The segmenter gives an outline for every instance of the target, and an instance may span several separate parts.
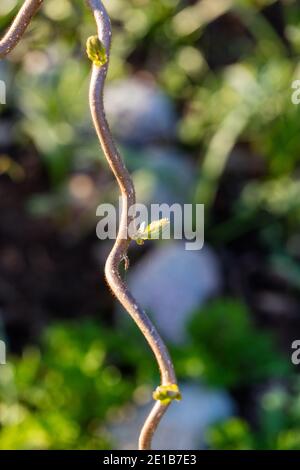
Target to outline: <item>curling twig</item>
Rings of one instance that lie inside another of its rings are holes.
[[[155,328],[146,314],[140,307],[129,291],[119,272],[119,266],[121,262],[127,255],[128,248],[131,240],[128,235],[128,227],[134,220],[129,214],[129,208],[135,204],[135,192],[132,180],[114,144],[106,118],[103,103],[103,90],[109,62],[111,41],[111,25],[109,17],[101,0],[87,0],[94,14],[98,29],[98,36],[106,51],[107,63],[101,67],[94,64],[90,86],[90,106],[94,124],[100,143],[109,164],[117,180],[122,196],[122,212],[118,236],[106,263],[105,269],[106,279],[117,298],[139,327],[153,351],[159,366],[161,374],[162,385],[177,384],[173,366],[167,348]],[[140,435],[139,444],[139,449],[150,449],[153,435],[162,417],[170,404],[157,401],[144,425]]]

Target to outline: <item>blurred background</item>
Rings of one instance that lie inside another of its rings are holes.
[[[116,141],[134,178],[139,202],[205,203],[205,245],[202,251],[185,251],[183,241],[149,242],[142,247],[132,246],[130,254],[131,267],[126,277],[134,294],[153,318],[171,350],[183,394],[183,401],[172,405],[156,436],[155,449],[300,449],[300,368],[291,363],[291,343],[300,337],[300,179],[300,108],[291,103],[292,82],[300,77],[300,9],[298,0],[111,0],[105,2],[113,22],[113,46],[105,99],[108,116]],[[96,239],[96,207],[103,202],[117,203],[118,189],[99,148],[89,113],[87,93],[91,66],[85,54],[85,39],[96,31],[93,18],[83,0],[47,0],[14,53],[0,63],[0,78],[7,84],[7,104],[0,107],[0,333],[7,343],[7,364],[0,367],[0,449],[101,449],[134,448],[141,425],[151,405],[151,392],[159,383],[157,366],[142,336],[116,303],[103,278],[104,262],[112,244]],[[0,31],[4,32],[22,1],[0,0]]]

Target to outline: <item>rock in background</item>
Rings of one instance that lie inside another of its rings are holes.
[[[141,145],[157,142],[173,140],[175,134],[177,119],[172,101],[158,88],[153,84],[141,79],[134,77],[115,81],[109,84],[106,89],[105,98],[105,106],[109,122],[110,122],[113,132],[117,139],[126,144]]]
[[[186,324],[194,310],[198,309],[208,298],[217,294],[221,288],[221,277],[220,268],[217,257],[211,249],[206,246],[201,251],[187,251],[183,241],[171,241],[157,246],[144,256],[139,263],[131,268],[128,280],[130,289],[137,300],[149,314],[165,339],[179,344],[186,340],[185,330]]]
[[[157,146],[146,148],[140,156],[139,160],[135,165],[136,169],[133,173],[133,178],[136,189],[137,201],[147,205],[151,203],[161,204],[164,203],[171,205],[174,203],[186,203],[190,202],[195,182],[196,171],[188,156],[174,147],[160,147]]]

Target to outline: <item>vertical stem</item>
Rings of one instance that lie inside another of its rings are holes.
[[[100,67],[93,65],[90,87],[90,108],[95,128],[102,148],[108,162],[117,180],[122,197],[122,212],[118,236],[106,262],[105,270],[106,278],[112,290],[121,304],[137,324],[152,349],[158,363],[161,375],[162,385],[176,384],[176,378],[172,362],[165,344],[147,315],[141,308],[129,291],[119,272],[119,265],[127,254],[130,241],[128,234],[128,228],[133,219],[128,212],[129,208],[135,204],[135,192],[132,180],[125,165],[114,144],[106,118],[103,103],[103,90],[109,62],[111,39],[111,26],[109,17],[101,0],[88,0],[97,24],[99,39],[105,47],[108,60],[104,66]],[[150,449],[153,435],[161,419],[169,405],[165,405],[158,401],[154,406],[142,429],[139,442],[139,449]]]

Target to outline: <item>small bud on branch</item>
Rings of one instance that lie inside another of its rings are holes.
[[[154,400],[160,401],[163,405],[167,405],[171,403],[171,401],[175,400],[179,401],[183,398],[182,397],[177,384],[172,384],[168,385],[164,385],[158,386],[154,392],[153,391],[153,396]]]
[[[107,60],[106,50],[104,46],[100,40],[99,40],[98,36],[95,35],[90,37],[87,40],[86,46],[86,50],[88,57],[93,63],[95,65],[99,67],[101,67],[106,64],[108,59]]]

